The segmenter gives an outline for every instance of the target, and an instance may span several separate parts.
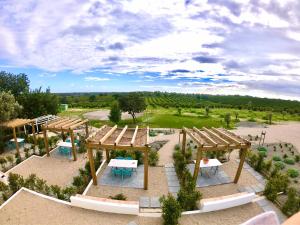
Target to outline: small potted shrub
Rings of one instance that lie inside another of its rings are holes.
[[[287,173],[289,177],[294,178],[298,177],[299,176],[299,172],[295,169],[291,168],[287,170]]]
[[[294,165],[295,163],[294,159],[290,158],[288,158],[284,159],[284,161],[285,163],[290,165]]]

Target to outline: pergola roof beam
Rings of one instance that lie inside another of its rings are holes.
[[[62,127],[73,122],[77,120],[78,119],[69,119],[65,121],[54,126],[53,128],[64,128]]]
[[[69,127],[69,129],[72,129],[77,128],[77,127],[82,125],[83,124],[87,123],[88,121],[88,119],[84,120]]]
[[[107,125],[103,125],[100,129],[89,136],[86,140],[86,142],[91,141],[89,140],[93,141],[91,139],[95,137],[97,133],[107,127]]]
[[[193,129],[197,134],[201,136],[205,139],[207,140],[215,146],[216,146],[219,144],[216,142],[205,133],[201,131],[195,127],[193,127]]]
[[[109,132],[104,135],[99,142],[100,145],[104,143],[106,139],[107,140],[117,128],[117,125],[115,125],[115,126],[111,128]]]
[[[137,135],[138,130],[138,126],[136,126],[135,130],[130,143],[131,146],[134,146],[136,137]]]
[[[68,123],[62,126],[63,129],[69,128],[71,126],[78,123],[79,122],[81,122],[81,119],[77,119],[72,121],[71,121]]]
[[[184,127],[183,129],[185,133],[186,132],[196,143],[197,141],[197,144],[201,145],[202,148],[204,145],[204,143],[200,141],[197,137],[195,137],[193,133],[188,130],[188,129]]]
[[[224,143],[224,144],[229,145],[230,143],[215,133],[211,130],[210,130],[205,127],[203,127],[203,131],[204,130],[212,136]]]
[[[49,128],[55,128],[55,125],[59,124],[68,120],[70,119],[67,118],[60,118],[57,120],[52,121],[46,125],[48,129]]]
[[[114,143],[115,146],[118,145],[118,144],[122,138],[127,129],[128,126],[126,125],[116,139]]]
[[[225,138],[227,138],[227,140],[231,140],[230,141],[235,143],[236,144],[241,145],[242,143],[231,136],[220,130],[213,127],[212,130],[213,128],[213,132],[214,131],[222,137]]]

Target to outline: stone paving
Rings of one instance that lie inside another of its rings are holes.
[[[261,207],[264,212],[270,211],[274,211],[277,215],[278,218],[281,224],[282,223],[288,218],[272,203],[272,202],[268,200],[264,197],[261,197],[260,199],[255,202]]]
[[[223,171],[222,167],[219,167],[217,172],[215,172],[215,168],[202,168],[198,175],[196,185],[196,187],[205,187],[210,186],[223,184],[230,183],[232,182],[229,176]],[[192,175],[194,172],[195,164],[188,164],[188,168]]]
[[[141,165],[135,170],[137,171],[133,171],[131,176],[125,176],[124,175],[123,180],[121,176],[114,176],[111,171],[111,168],[109,167],[106,168],[100,178],[98,178],[98,182],[102,185],[115,186],[120,187],[139,188],[143,188],[144,174],[144,167],[145,166]]]
[[[160,208],[161,206],[159,201],[159,197],[140,197],[139,202],[140,208]]]
[[[254,176],[258,183],[257,185],[246,186],[242,186],[237,189],[241,192],[247,192],[252,193],[252,192],[256,193],[260,193],[264,190],[266,182],[265,178],[251,167],[246,161],[243,166],[243,170],[244,169],[248,172]],[[239,159],[237,159],[236,160],[239,164]]]

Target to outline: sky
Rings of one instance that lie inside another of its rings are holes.
[[[58,1],[40,0],[0,0],[0,70],[15,73],[25,73],[29,76],[31,89],[50,87],[52,92],[92,92],[161,91],[187,93],[226,94],[253,95],[251,96],[300,100],[300,0],[169,0],[107,0],[62,0]]]

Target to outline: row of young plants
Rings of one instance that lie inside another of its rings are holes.
[[[71,196],[77,194],[82,194],[85,189],[92,178],[90,171],[90,165],[88,161],[83,168],[79,169],[79,175],[74,177],[73,180],[72,185],[63,188],[57,185],[48,185],[46,181],[37,177],[34,173],[25,178],[18,174],[10,173],[8,177],[8,185],[0,181],[0,191],[3,201],[5,201],[11,196],[23,187],[27,188],[34,191],[66,201],[69,201]],[[95,165],[95,170],[98,169],[102,162],[102,152],[97,152],[97,153],[94,159]]]
[[[182,212],[185,211],[189,211],[197,209],[197,205],[198,201],[202,198],[202,194],[196,189],[196,182],[193,178],[187,166],[188,162],[192,159],[191,148],[184,155],[182,152],[179,145],[176,145],[175,150],[173,154],[174,164],[175,169],[180,185],[180,189],[177,194],[177,198],[175,198],[170,192],[167,196],[163,196],[159,199],[162,205],[162,216],[165,225],[177,225]]]
[[[264,154],[256,153],[250,151],[247,157],[248,163],[258,172],[260,172],[267,180],[263,195],[267,196],[265,197],[277,205],[282,211],[285,215],[290,216],[296,213],[300,210],[300,194],[298,190],[291,186],[291,182],[290,178],[294,177],[293,173],[289,170],[285,173],[281,172],[282,168],[275,162],[273,167],[272,159],[268,160],[264,160]],[[284,202],[281,202],[277,199],[282,195],[286,197]]]

